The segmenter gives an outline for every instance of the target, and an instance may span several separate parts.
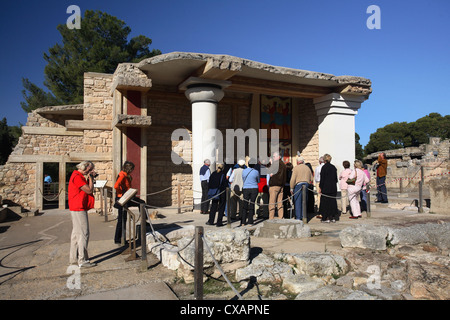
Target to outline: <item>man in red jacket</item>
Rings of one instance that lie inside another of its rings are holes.
[[[89,261],[88,253],[87,250],[89,238],[89,224],[87,211],[94,207],[94,202],[93,191],[94,185],[95,167],[93,163],[89,161],[84,161],[77,165],[77,169],[72,174],[69,181],[68,190],[68,196],[69,208],[71,215],[73,226],[71,237],[70,254],[70,264],[76,264],[80,267],[84,268],[96,266],[96,264]],[[87,174],[87,181],[85,177]]]

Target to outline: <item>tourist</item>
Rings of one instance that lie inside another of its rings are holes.
[[[291,204],[288,200],[288,199],[291,195],[290,181],[292,176],[292,171],[294,167],[292,163],[288,162],[287,164],[286,162],[286,182],[283,188],[283,200],[284,218],[291,218],[293,207],[291,209]]]
[[[341,213],[346,215],[348,211],[347,206],[348,208],[348,195],[347,188],[348,186],[346,182],[350,175],[352,171],[350,168],[350,162],[346,160],[343,163],[344,170],[340,173],[339,178],[339,184],[341,191]]]
[[[387,203],[388,203],[388,201],[386,183],[387,165],[386,154],[384,153],[380,153],[377,160],[376,182],[378,194],[377,192],[377,200],[374,202]]]
[[[89,261],[88,251],[87,251],[89,239],[89,230],[88,211],[94,207],[94,199],[93,195],[95,171],[94,172],[95,167],[93,163],[89,161],[84,161],[77,165],[69,180],[68,191],[68,202],[73,226],[72,230],[70,248],[70,264],[76,264],[81,268],[86,268],[96,266],[96,264]]]
[[[204,160],[204,164],[200,169],[199,176],[200,174],[201,187],[202,191],[201,206],[201,214],[207,214],[209,209],[210,201],[209,201],[207,196],[208,192],[208,188],[209,178],[211,174],[210,168],[210,161],[211,160],[208,159]]]
[[[314,179],[314,171],[311,164],[309,163],[305,163],[306,166],[310,169],[313,179],[308,185],[307,198],[307,213],[309,213],[314,214],[315,210],[314,209],[315,202],[314,195],[314,183],[313,185]]]
[[[322,217],[321,221],[327,223],[332,222],[336,222],[336,218],[338,213],[336,195],[337,197],[337,185],[338,179],[337,174],[337,170],[335,166],[330,163],[332,158],[329,154],[325,154],[323,157],[324,164],[320,171],[320,175],[319,192],[321,195],[319,212],[321,213]]]
[[[278,210],[278,218],[283,218],[283,188],[285,184],[286,180],[286,167],[281,158],[279,152],[274,152],[272,157],[272,161],[270,173],[269,186],[269,219],[275,219],[275,208],[279,209]]]
[[[267,177],[266,173],[268,169],[267,162],[263,159],[260,163],[260,181],[258,184],[258,196],[256,202],[255,208],[257,216],[257,218],[263,219],[267,219],[269,216],[268,210],[269,196],[269,187],[267,181]]]
[[[260,181],[260,174],[256,167],[255,169],[256,160],[253,158],[249,160],[249,167],[242,171],[243,181],[243,207],[241,219],[241,225],[253,225],[253,217],[255,213],[255,202],[258,195],[258,184]]]
[[[230,219],[233,220],[241,219],[242,215],[242,189],[243,185],[242,172],[246,168],[245,164],[245,160],[240,159],[238,163],[234,168],[229,180],[231,184],[230,187],[231,191],[230,200]],[[237,214],[238,210],[239,205],[239,214]]]
[[[315,200],[315,204],[317,208],[318,213],[319,212],[321,195],[319,191],[318,193],[320,181],[320,176],[321,170],[324,164],[324,160],[323,157],[320,157],[319,160],[319,165],[315,168],[314,177],[314,182],[316,190]],[[319,213],[318,218],[321,218],[320,214]]]
[[[127,161],[126,160],[119,174],[114,185],[114,189],[116,190],[116,203],[123,195],[127,191],[131,188],[131,184],[132,180],[131,174],[135,167],[134,163]],[[116,227],[114,239],[115,244],[120,245],[121,243],[122,236],[126,236],[121,232],[125,229],[127,217],[127,214],[123,206],[117,204],[113,206],[118,209],[118,214]],[[126,203],[125,206],[129,206]]]
[[[292,174],[290,181],[290,190],[293,197],[295,212],[295,217],[297,220],[301,220],[305,217],[307,217],[307,212],[303,212],[303,192],[306,192],[306,198],[305,209],[307,206],[307,199],[308,195],[307,191],[308,185],[312,183],[313,177],[312,173],[309,167],[305,165],[303,157],[297,157],[297,166],[293,169]]]
[[[208,198],[211,199],[211,206],[209,214],[209,218],[206,224],[209,225],[214,225],[215,216],[218,211],[218,216],[216,226],[219,227],[223,226],[223,221],[222,221],[224,214],[226,202],[226,189],[228,185],[228,182],[226,178],[226,174],[223,164],[217,164],[217,170],[212,173],[209,179],[208,188]]]
[[[370,181],[369,179],[362,169],[362,162],[359,160],[355,160],[354,165],[354,170],[350,173],[349,179],[356,179],[354,183],[348,185],[348,195],[350,203],[352,214],[353,215],[348,218],[353,219],[357,219],[361,217],[361,210],[359,202],[359,195],[361,190],[364,183],[368,183]]]
[[[369,193],[369,183],[364,182],[363,186],[360,193],[361,201],[361,212],[367,212],[367,202],[369,198],[368,191]],[[364,164],[363,166],[363,170],[370,182],[370,174],[367,168],[367,164]]]

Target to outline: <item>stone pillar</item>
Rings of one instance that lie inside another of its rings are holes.
[[[314,99],[314,103],[318,118],[319,128],[319,156],[323,156],[326,152],[332,156],[332,164],[336,166],[338,174],[343,170],[342,162],[347,159],[352,166],[355,159],[355,116],[362,103],[367,99],[363,96],[349,95],[341,95],[337,93],[333,93]]]
[[[201,185],[199,175],[200,168],[202,167],[205,159],[210,159],[211,163],[211,171],[215,171],[216,155],[216,147],[223,147],[217,139],[216,135],[217,109],[217,105],[224,95],[223,89],[232,83],[228,81],[218,81],[191,77],[180,85],[180,89],[186,89],[185,94],[192,104],[192,151],[193,157],[192,161],[193,179],[193,191],[194,209],[199,209],[199,205],[201,201]]]

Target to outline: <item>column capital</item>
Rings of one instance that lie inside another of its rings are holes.
[[[223,89],[231,85],[231,81],[205,79],[196,77],[190,77],[182,83],[179,87],[180,90],[185,90],[185,96],[189,99],[191,103],[200,102],[208,102],[217,103],[223,98],[224,94]]]
[[[336,93],[331,93],[324,96],[313,99],[316,111],[318,116],[324,116],[330,114],[357,115],[357,110],[361,107],[361,103],[367,99],[363,96],[347,95],[343,95]]]

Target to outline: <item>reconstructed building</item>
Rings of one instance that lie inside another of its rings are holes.
[[[28,209],[42,209],[43,202],[42,195],[45,163],[58,163],[60,176],[53,179],[59,182],[59,208],[65,208],[67,169],[69,164],[87,160],[93,161],[100,176],[111,187],[124,161],[129,160],[136,164],[132,183],[144,200],[155,206],[176,206],[179,192],[183,205],[199,204],[201,196],[198,173],[204,159],[208,157],[214,162],[216,155],[225,158],[226,139],[220,139],[220,132],[226,138],[227,129],[239,137],[253,129],[260,136],[260,129],[268,129],[267,142],[272,140],[270,129],[278,129],[279,147],[284,160],[294,163],[297,151],[315,168],[320,156],[328,152],[333,158],[332,162],[340,170],[343,159],[353,161],[355,154],[355,116],[361,105],[371,94],[371,81],[362,77],[343,76],[279,67],[226,55],[174,52],[147,59],[135,64],[129,63],[120,64],[114,74],[84,73],[84,104],[41,108],[30,113],[19,142],[10,156],[6,165],[0,168],[0,193],[4,199],[9,199]],[[212,135],[213,148],[205,143]],[[249,135],[250,146],[246,147],[246,154],[253,146]],[[235,159],[225,159],[228,163],[236,161],[237,153]],[[151,195],[167,188],[165,192]],[[211,154],[211,149],[217,149],[216,153]]]

